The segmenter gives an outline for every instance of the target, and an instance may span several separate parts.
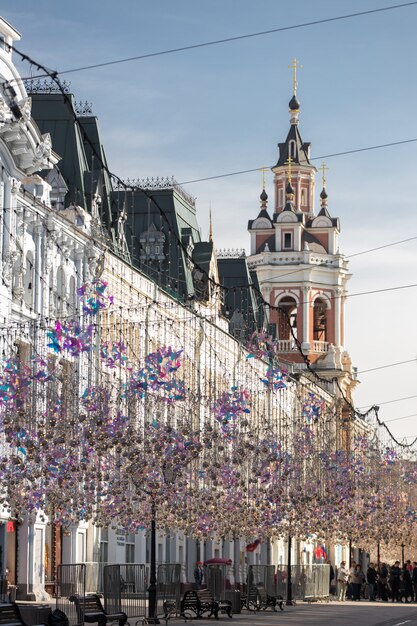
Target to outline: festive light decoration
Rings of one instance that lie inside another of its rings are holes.
[[[110,341],[102,344],[100,352],[102,363],[113,370],[116,367],[120,367],[125,366],[128,360],[126,353],[127,349],[125,345],[122,341],[116,342]]]
[[[275,391],[280,389],[284,389],[287,387],[288,377],[288,371],[285,369],[278,368],[271,366],[269,366],[266,372],[265,377],[260,380],[270,389]]]
[[[249,414],[250,410],[249,406],[250,394],[245,390],[240,389],[237,387],[232,387],[230,392],[223,392],[221,396],[217,399],[213,406],[214,417],[220,424],[222,432],[227,440],[232,440],[236,435],[238,424],[238,419],[244,414]]]
[[[308,395],[308,399],[303,402],[302,407],[302,414],[305,419],[309,422],[316,421],[321,417],[325,404],[324,400],[320,398],[315,394],[310,392]]]
[[[93,326],[91,324],[84,327],[75,321],[71,321],[64,323],[57,321],[53,330],[47,332],[47,336],[50,341],[48,345],[54,352],[58,353],[66,351],[73,356],[78,357],[84,352],[88,352],[92,350],[93,346],[92,341]]]
[[[94,524],[123,527],[131,532],[150,527],[152,503],[167,527],[201,538],[245,536],[248,547],[268,538],[287,536],[289,526],[294,537],[305,539],[313,535],[317,546],[323,541],[356,541],[365,546],[377,541],[411,541],[417,526],[417,461],[411,453],[406,457],[385,433],[369,422],[361,424],[361,430],[348,435],[350,426],[335,420],[335,406],[324,401],[324,394],[309,381],[307,388],[289,382],[287,372],[273,363],[269,365],[243,359],[232,374],[239,384],[231,386],[227,368],[223,377],[216,373],[203,384],[205,371],[216,371],[202,358],[165,345],[134,361],[127,361],[128,343],[111,328],[106,336],[100,328],[59,321],[43,338],[43,350],[26,361],[17,355],[4,359],[0,368],[0,421],[5,440],[0,455],[0,502],[17,516],[26,512],[46,513],[51,520],[67,526],[80,520],[92,520]],[[285,393],[268,393],[285,389]]]
[[[82,304],[82,310],[88,315],[95,315],[100,311],[107,308],[114,302],[114,297],[105,293],[108,285],[107,282],[99,278],[95,278],[91,282],[83,284],[77,291]]]

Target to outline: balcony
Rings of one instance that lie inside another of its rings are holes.
[[[299,352],[299,350],[294,339],[290,339],[288,340],[277,340],[277,349],[279,353]],[[313,341],[311,352],[318,353],[325,353],[328,351],[328,347],[329,343],[325,341]]]

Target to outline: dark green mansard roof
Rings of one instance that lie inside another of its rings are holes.
[[[53,93],[30,93],[32,100],[32,114],[42,133],[50,132],[53,149],[62,157],[57,165],[68,188],[66,199],[66,207],[71,203],[78,204],[90,212],[92,197],[97,192],[101,197],[102,203],[100,212],[104,222],[109,226],[112,220],[110,201],[111,183],[107,173],[101,164],[106,164],[106,159],[100,136],[97,118],[93,116],[78,117],[79,125],[75,122],[70,103],[74,106],[74,100],[72,94],[67,95],[69,102],[65,100],[61,94]],[[89,143],[90,141],[97,155],[93,157],[93,149]]]

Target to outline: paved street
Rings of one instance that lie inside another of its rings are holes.
[[[300,603],[293,607],[286,607],[284,611],[275,613],[269,611],[253,614],[246,611],[239,615],[234,615],[231,621],[225,615],[220,617],[219,622],[236,623],[240,626],[258,625],[267,626],[324,626],[328,625],[347,626],[417,626],[417,604],[407,604],[375,603],[363,602],[359,603],[349,602],[342,603],[332,602],[328,603],[318,603],[310,604]],[[199,626],[213,625],[216,621],[203,619],[198,621]],[[179,623],[177,619],[171,623]]]

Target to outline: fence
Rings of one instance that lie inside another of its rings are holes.
[[[205,579],[207,587],[210,591],[214,599],[218,601],[225,601],[227,566],[226,564],[207,564],[205,572]]]
[[[129,620],[134,620],[138,621],[144,619],[146,615],[148,579],[144,564],[116,564],[112,565],[106,565],[103,569],[104,606],[106,611],[110,613],[125,612]]]
[[[61,610],[67,615],[69,622],[69,626],[74,626],[79,623],[79,619],[77,615],[75,604],[68,599],[72,596],[77,595],[84,596],[86,592],[86,564],[72,564],[70,565],[60,565],[57,567],[56,584],[56,608]]]
[[[179,614],[181,599],[181,578],[182,568],[181,564],[159,564],[157,572],[157,588],[158,614],[164,614],[164,606],[166,602],[175,603],[176,610]]]
[[[249,589],[257,586],[261,586],[265,589],[267,594],[271,596],[276,596],[275,575],[275,565],[249,565],[247,579],[247,586]]]
[[[296,600],[304,600],[308,601],[323,600],[329,599],[330,593],[330,565],[324,564],[314,564],[310,565],[292,565],[291,570],[292,598]],[[277,567],[275,582],[276,595],[286,598],[288,585],[287,574],[287,566],[283,565]]]

